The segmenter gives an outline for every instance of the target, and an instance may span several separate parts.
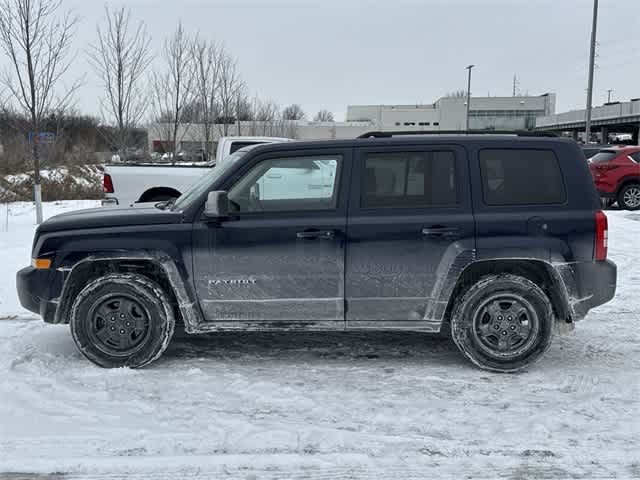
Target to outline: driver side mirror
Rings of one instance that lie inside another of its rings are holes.
[[[208,194],[203,214],[207,218],[221,218],[228,217],[229,213],[229,201],[226,191],[213,191]]]

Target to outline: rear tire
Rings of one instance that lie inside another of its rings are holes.
[[[551,343],[554,318],[552,306],[547,296],[539,286],[524,277],[508,274],[487,276],[473,285],[456,301],[451,318],[451,332],[453,340],[463,354],[480,368],[497,372],[514,372],[522,370],[541,358]]]
[[[640,209],[640,184],[630,184],[625,186],[624,186],[618,195],[618,204],[620,208],[628,210],[636,210]]]
[[[76,345],[81,353],[95,364],[107,368],[127,367],[138,368],[147,365],[157,359],[167,347],[173,335],[175,323],[173,312],[161,287],[146,277],[135,274],[110,274],[91,281],[79,294],[71,307],[70,322],[71,332]]]

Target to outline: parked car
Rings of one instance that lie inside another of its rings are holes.
[[[612,146],[610,145],[609,145],[582,144],[581,147],[584,154],[587,159],[589,159],[598,153],[602,150],[606,148],[610,148]]]
[[[624,147],[614,147],[602,150],[597,154],[589,159],[589,165],[597,190],[605,205],[618,201],[618,207],[629,210],[640,210],[640,146],[626,146]]]
[[[591,309],[612,299],[616,286],[616,265],[607,259],[607,221],[580,148],[570,139],[486,135],[393,137],[377,131],[376,138],[270,144],[255,147],[236,160],[212,169],[172,203],[79,211],[51,217],[36,230],[32,251],[33,263],[16,274],[20,303],[50,323],[69,323],[76,346],[90,360],[103,367],[143,367],[158,358],[168,346],[178,320],[190,334],[230,330],[306,330],[383,329],[449,333],[463,354],[479,367],[500,372],[519,371],[539,359],[549,347],[553,334],[569,330]],[[286,177],[287,182],[268,183]]]
[[[272,137],[221,137],[218,141],[215,161],[209,162],[141,163],[120,163],[106,165],[103,180],[105,196],[103,201],[103,205],[111,206],[116,205],[132,205],[133,203],[166,201],[177,198],[214,166],[224,163],[225,159],[239,149],[252,145],[290,141],[291,139]],[[168,153],[160,157],[168,162],[172,162],[174,158],[173,154]],[[176,160],[187,158],[183,151],[176,154]]]

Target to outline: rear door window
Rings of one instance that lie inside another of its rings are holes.
[[[612,151],[600,151],[600,152],[590,158],[591,163],[601,163],[609,161],[614,159],[618,154],[618,152]]]
[[[556,157],[553,151],[549,150],[519,149],[485,149],[480,151],[479,155],[484,203],[491,206],[515,205],[556,204],[565,203],[566,196],[562,174]]]
[[[370,153],[366,154],[364,164],[364,175],[361,181],[361,192],[360,207],[365,208],[378,208],[391,207],[402,208],[455,205],[457,201],[455,174],[455,155],[453,151],[414,151],[410,152],[398,152]]]
[[[640,163],[640,151],[633,153],[629,155],[635,162]]]

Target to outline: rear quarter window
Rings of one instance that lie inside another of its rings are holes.
[[[561,204],[566,201],[566,194],[562,174],[555,153],[551,150],[523,149],[485,149],[480,151],[479,158],[481,172],[483,197],[485,204],[492,206]]]
[[[600,163],[607,162],[614,159],[618,154],[618,152],[613,151],[600,151],[600,152],[596,154],[590,158],[591,163]]]

